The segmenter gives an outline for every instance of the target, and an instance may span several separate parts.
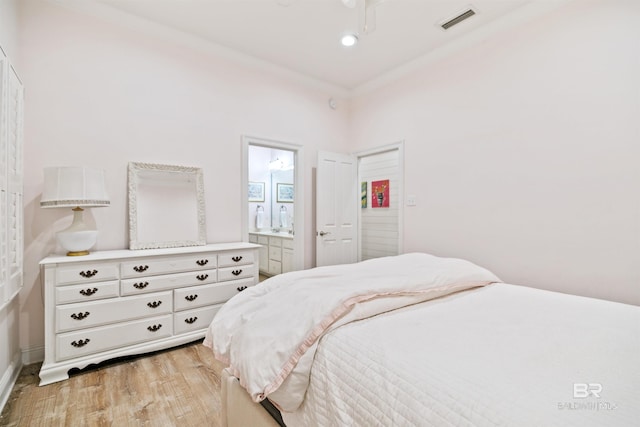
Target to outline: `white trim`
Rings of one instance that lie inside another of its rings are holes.
[[[349,96],[350,90],[341,86],[326,82],[268,61],[260,59],[194,35],[117,9],[111,6],[96,1],[78,0],[45,0],[48,2],[64,8],[92,16],[100,20],[173,43],[179,43],[190,48],[242,64],[262,72],[268,72],[275,76],[298,82],[312,89],[332,93],[338,97],[345,98]]]
[[[404,253],[404,168],[404,140],[400,140],[399,142],[393,143],[378,147],[361,151],[356,153],[358,167],[359,168],[360,159],[369,156],[379,154],[390,151],[398,150],[398,208],[398,250],[400,254]],[[362,256],[361,251],[361,241],[360,237],[361,233],[361,224],[362,224],[360,216],[361,212],[359,210],[358,217],[358,235],[359,239],[358,246],[358,260],[361,260]],[[358,178],[360,177],[360,172],[358,168]]]
[[[21,352],[17,351],[13,358],[13,359],[5,371],[4,374],[0,380],[0,414],[8,401],[8,400],[17,380],[22,368],[22,365],[20,357],[20,353]]]
[[[36,363],[44,362],[45,349],[44,345],[40,346],[29,348],[31,349],[22,350],[22,365],[25,366]]]
[[[349,98],[355,98],[365,95],[401,79],[410,74],[483,42],[488,38],[494,35],[522,25],[557,9],[573,0],[557,0],[553,1],[533,1],[503,16],[460,36],[420,57],[409,61],[363,83],[358,85],[349,92]],[[478,9],[473,7],[474,11],[478,14]]]
[[[281,141],[245,135],[242,135],[242,144],[241,181],[241,212],[242,240],[248,243],[249,235],[248,212],[248,159],[249,145],[292,151],[294,152],[294,184],[295,188],[294,197],[294,217],[293,221],[295,229],[294,242],[293,270],[304,270],[304,255],[306,231],[305,225],[304,170],[304,149],[302,145],[294,144]]]

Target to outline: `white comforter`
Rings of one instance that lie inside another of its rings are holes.
[[[307,390],[310,370],[319,338],[329,331],[345,324],[391,310],[499,281],[491,272],[464,260],[436,257],[424,254],[408,254],[400,256],[375,259],[356,264],[325,267],[277,276],[239,294],[226,303],[216,315],[206,335],[205,344],[213,348],[216,358],[228,364],[234,374],[256,402],[268,397],[283,411],[294,411],[300,406]]]
[[[315,357],[305,401],[296,412],[282,414],[287,426],[439,426],[543,426],[547,427],[640,426],[640,311],[639,307],[503,284],[493,285],[426,302],[346,325],[327,334],[321,339]]]

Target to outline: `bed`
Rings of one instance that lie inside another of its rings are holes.
[[[234,297],[221,308],[209,328],[204,344],[212,348],[216,358],[227,364],[222,383],[223,425],[234,426],[543,426],[632,426],[640,420],[640,307],[501,283],[493,273],[468,261],[416,253],[370,260],[356,264],[318,268],[274,277]]]

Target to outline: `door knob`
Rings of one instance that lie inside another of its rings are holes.
[[[320,235],[318,236],[323,236],[331,234],[331,232],[320,231],[318,234]]]

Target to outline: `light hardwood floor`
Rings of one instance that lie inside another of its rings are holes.
[[[40,387],[38,373],[40,364],[25,366],[0,417],[1,426],[170,426],[220,426],[220,376],[223,366],[213,358],[212,351],[198,342],[173,349],[110,363],[72,375],[68,380]]]

